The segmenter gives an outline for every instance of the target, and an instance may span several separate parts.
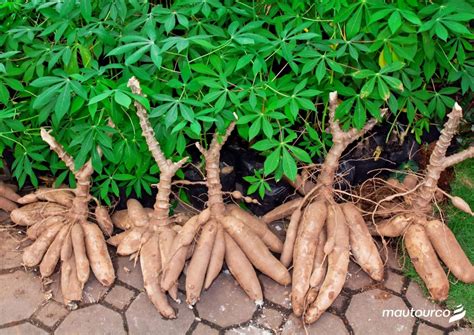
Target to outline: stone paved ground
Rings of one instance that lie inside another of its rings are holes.
[[[215,334],[282,334],[286,335],[301,334],[434,334],[474,334],[472,328],[465,322],[449,324],[446,319],[433,317],[382,318],[382,309],[434,309],[441,308],[424,298],[419,285],[402,276],[393,255],[389,259],[384,284],[376,284],[352,262],[346,286],[331,308],[314,325],[303,327],[302,322],[291,313],[290,305],[289,288],[281,287],[264,276],[260,275],[266,298],[263,308],[257,308],[246,296],[227,271],[223,272],[209,290],[203,294],[200,303],[192,311],[184,304],[173,304],[178,311],[178,319],[173,321],[163,320],[155,310],[143,292],[143,284],[139,269],[125,258],[114,258],[118,279],[111,288],[104,288],[95,280],[90,280],[85,289],[84,300],[76,310],[71,311],[65,308],[61,301],[57,274],[52,277],[53,283],[44,286],[37,272],[27,270],[21,266],[21,250],[27,243],[19,241],[25,237],[14,229],[7,230],[0,228],[0,331],[0,335],[7,334],[150,334],[171,335],[190,334],[200,335]]]

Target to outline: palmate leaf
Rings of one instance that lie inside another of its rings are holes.
[[[65,114],[68,113],[71,102],[71,93],[70,84],[66,83],[63,87],[56,101],[55,108],[55,114],[58,120],[58,121],[62,119]]]
[[[20,161],[22,147],[11,140],[16,140],[27,148],[42,142],[35,132],[20,129],[36,129],[40,125],[50,125],[66,144],[77,143],[68,149],[82,160],[92,157],[98,180],[95,195],[111,201],[118,188],[143,194],[149,191],[150,175],[157,174],[139,129],[132,102],[137,100],[144,105],[167,156],[173,159],[187,155],[191,144],[202,139],[215,129],[223,129],[237,116],[237,136],[242,137],[242,146],[253,146],[265,159],[265,168],[252,184],[252,191],[264,194],[267,184],[262,181],[269,178],[293,177],[298,166],[309,163],[312,155],[323,155],[331,143],[326,132],[328,92],[337,90],[342,101],[336,115],[345,126],[362,127],[370,116],[379,117],[381,107],[389,107],[393,114],[406,113],[410,128],[419,139],[429,123],[438,122],[457,94],[464,94],[474,87],[472,67],[473,52],[469,22],[473,19],[471,4],[463,1],[433,2],[328,1],[314,6],[309,2],[274,2],[264,10],[259,3],[235,3],[230,8],[217,1],[195,2],[185,0],[162,5],[120,0],[104,3],[100,6],[91,0],[69,1],[57,3],[47,2],[34,6],[29,2],[18,2],[4,10],[6,25],[0,25],[0,75],[1,132],[7,135],[0,139],[0,148],[11,147],[20,163],[14,172],[19,181],[25,183],[36,169],[35,164],[54,167],[51,172],[63,182],[72,178],[52,156],[33,155]],[[133,96],[125,84],[132,75],[141,81],[145,97]],[[109,141],[104,125],[111,119],[118,128]],[[135,179],[104,182],[115,173],[131,176]],[[96,129],[91,141],[80,136],[92,128]],[[93,150],[98,143],[105,154],[101,160]],[[80,153],[79,146],[83,141],[92,149]],[[297,134],[292,140],[284,137],[290,132]],[[107,149],[111,142],[117,153]]]

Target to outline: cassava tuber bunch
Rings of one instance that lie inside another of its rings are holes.
[[[164,290],[169,290],[176,282],[185,265],[187,249],[197,240],[186,274],[186,300],[189,305],[194,305],[199,299],[203,288],[208,289],[220,272],[225,261],[231,273],[250,298],[258,304],[263,303],[263,293],[254,268],[259,270],[282,285],[289,285],[292,280],[287,269],[273,256],[272,252],[280,253],[284,244],[269,229],[262,221],[235,205],[225,205],[221,188],[219,162],[221,149],[234,128],[235,124],[231,123],[223,135],[215,133],[208,150],[204,149],[198,142],[196,145],[204,157],[206,166],[206,182],[208,189],[208,199],[207,208],[198,215],[186,222],[176,236],[171,247],[171,257],[169,261],[164,267],[161,285]]]
[[[280,260],[287,268],[293,262],[292,309],[297,316],[303,316],[306,323],[313,323],[326,311],[338,296],[343,287],[348,269],[350,253],[354,256],[356,262],[375,280],[379,281],[383,279],[383,264],[375,244],[371,236],[360,211],[351,203],[339,204],[334,201],[334,183],[340,157],[349,144],[374,127],[376,120],[370,120],[362,130],[351,129],[346,132],[342,131],[334,116],[338,103],[337,92],[332,92],[329,97],[330,130],[333,137],[333,145],[329,151],[323,164],[316,184],[298,178],[294,186],[304,197],[290,201],[269,212],[262,218],[264,222],[269,222],[290,216],[290,221]]]
[[[12,211],[11,218],[14,223],[27,227],[27,237],[35,241],[23,251],[23,264],[28,267],[39,266],[41,277],[48,277],[52,275],[59,261],[61,261],[61,289],[65,304],[82,300],[82,294],[83,288],[90,275],[90,268],[101,284],[108,287],[115,281],[115,272],[108,252],[103,233],[111,234],[112,230],[111,220],[106,209],[100,206],[96,207],[96,216],[97,224],[89,221],[89,212],[88,205],[91,198],[89,193],[91,176],[93,172],[91,159],[80,170],[75,169],[74,160],[54,138],[45,129],[41,129],[41,136],[58,155],[75,175],[77,185],[76,189],[61,189],[43,188],[20,198],[16,201],[23,206]]]
[[[125,256],[139,257],[144,282],[144,286],[148,296],[161,315],[166,318],[176,318],[176,313],[169,303],[166,294],[166,290],[174,300],[178,300],[178,287],[176,282],[165,290],[160,287],[163,266],[168,263],[171,257],[171,247],[176,234],[176,229],[180,226],[175,226],[169,217],[171,181],[177,170],[187,161],[186,157],[175,163],[165,157],[156,138],[145,109],[139,102],[135,102],[136,109],[143,135],[146,140],[148,147],[160,169],[160,179],[154,209],[143,208],[137,200],[131,199],[127,201],[127,210],[118,211],[112,217],[114,224],[125,231],[110,238],[107,242],[117,247],[117,254]],[[136,78],[132,77],[127,84],[134,94],[142,95],[140,84]],[[187,247],[183,256],[186,257]],[[196,220],[196,217],[191,220]]]
[[[393,193],[379,200],[375,192],[372,209],[371,220],[377,224],[373,227],[373,234],[388,237],[403,236],[406,248],[416,270],[425,283],[434,300],[444,300],[448,297],[449,289],[449,282],[446,274],[440,263],[440,259],[453,275],[463,282],[474,283],[474,267],[462,249],[448,226],[443,223],[435,212],[433,204],[437,202],[437,194],[442,193],[437,186],[440,175],[445,169],[466,159],[474,157],[474,146],[447,157],[446,152],[456,132],[462,117],[462,109],[456,102],[451,112],[431,155],[423,178],[419,178],[413,175],[406,176],[402,183],[394,179],[390,179],[387,183]],[[463,199],[449,196],[456,207],[472,215],[472,211]]]

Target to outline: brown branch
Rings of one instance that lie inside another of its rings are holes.
[[[149,149],[158,165],[162,173],[167,173],[173,176],[177,170],[186,162],[188,158],[186,157],[175,163],[170,160],[166,158],[160,146],[158,141],[156,140],[154,131],[149,121],[147,112],[145,108],[142,104],[135,100],[134,104],[137,110],[137,116],[139,117],[141,129]],[[132,93],[143,96],[139,81],[135,77],[131,77],[128,82],[127,86],[131,89]]]
[[[226,131],[223,135],[218,134],[220,133],[216,133],[213,135],[213,139],[210,146],[210,150],[213,150],[220,151],[222,147],[225,143],[235,127],[235,122],[231,122]]]
[[[469,148],[457,153],[450,156],[445,159],[443,163],[443,167],[444,169],[459,163],[465,160],[470,158],[474,158],[474,146],[470,146]]]
[[[472,148],[458,154],[454,154],[451,159],[446,157],[447,150],[451,143],[452,139],[456,133],[460,122],[462,118],[462,109],[456,102],[448,115],[448,119],[444,125],[439,138],[431,155],[429,164],[427,168],[425,177],[423,181],[423,187],[421,187],[415,200],[420,209],[428,212],[431,208],[430,204],[437,189],[437,186],[441,173],[446,167],[456,163],[465,155],[468,158]]]
[[[62,145],[58,143],[54,137],[49,134],[51,133],[43,128],[41,128],[40,134],[42,138],[58,156],[65,164],[74,175],[76,172],[74,159],[67,153]]]
[[[330,93],[329,98],[329,118],[330,130],[333,137],[333,145],[330,149],[322,166],[321,172],[316,182],[325,186],[326,195],[329,197],[331,193],[333,183],[334,183],[335,174],[339,164],[340,157],[349,144],[356,140],[370,130],[376,125],[377,121],[376,119],[369,120],[364,127],[360,130],[353,128],[346,132],[341,129],[338,122],[335,118],[335,113],[338,106],[338,96],[336,91]],[[387,113],[387,109],[382,109],[381,113],[382,118]]]
[[[62,145],[58,143],[54,137],[50,135],[51,134],[42,127],[40,133],[42,138],[66,165],[76,178],[76,188],[74,189],[75,197],[71,210],[71,214],[74,216],[74,220],[82,221],[87,219],[88,213],[88,204],[90,197],[90,186],[91,176],[94,171],[92,165],[91,158],[78,170],[75,169],[75,163],[73,158],[67,153]]]
[[[430,166],[438,168],[438,167],[442,167],[444,161],[446,157],[446,152],[451,143],[452,139],[456,133],[460,122],[462,117],[462,108],[456,103],[455,103],[452,110],[448,115],[448,120],[444,125],[439,138],[432,153],[430,157],[430,163],[427,169],[428,171],[430,168]]]
[[[335,113],[338,106],[338,95],[336,91],[330,93],[329,98],[329,120],[331,132],[334,142],[343,141],[346,146],[362,136],[373,128],[377,123],[379,121],[373,118],[368,121],[363,128],[359,130],[355,128],[353,128],[346,132],[342,131],[337,120],[335,120]],[[381,110],[381,117],[382,119],[389,110],[385,108]]]
[[[222,194],[222,188],[220,180],[220,170],[219,166],[220,158],[220,151],[233,130],[235,126],[235,122],[232,122],[228,127],[225,133],[221,135],[215,132],[208,150],[204,149],[198,142],[196,146],[205,158],[206,164],[206,182],[208,190],[208,206],[211,212],[211,216],[215,218],[219,217],[224,214],[225,210]]]
[[[304,178],[302,175],[298,174],[295,181],[290,180],[290,179],[285,176],[284,177],[285,181],[293,187],[296,191],[302,195],[305,195],[316,186],[313,182],[309,180]]]

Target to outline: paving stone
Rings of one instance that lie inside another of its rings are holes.
[[[354,290],[362,289],[374,283],[374,282],[358,265],[351,261],[349,264],[349,268],[344,287]]]
[[[0,291],[0,325],[3,324],[24,319],[29,318],[40,305],[43,301],[44,297],[41,291],[41,282],[39,278],[34,277],[32,273],[26,273],[20,270],[15,272],[1,275],[0,278],[0,287],[2,288]]]
[[[301,320],[302,319],[297,317],[293,314],[291,315],[283,327],[281,335],[296,335],[319,334],[343,335],[347,335],[348,333],[343,321],[338,317],[330,313],[326,312],[314,323],[310,325],[304,325]]]
[[[142,290],[144,289],[143,280],[139,260],[134,266],[134,261],[130,261],[127,257],[117,257],[115,263],[116,275],[118,279],[131,286],[137,289]]]
[[[126,307],[130,302],[134,296],[134,292],[122,286],[116,285],[115,285],[107,295],[105,298],[106,302],[121,310],[122,309]]]
[[[291,290],[291,286],[283,286],[277,283],[268,277],[264,275],[260,275],[259,278],[260,282],[261,282],[264,293],[264,297],[270,301],[274,303],[278,304],[286,308],[291,308],[291,296],[290,298]]]
[[[106,293],[109,289],[109,287],[103,286],[95,277],[91,270],[91,274],[89,279],[85,285],[84,287],[83,294],[83,303],[97,303]]]
[[[32,335],[44,335],[48,334],[47,332],[29,323],[24,323],[22,324],[2,329],[0,329],[0,335],[14,335],[12,334],[19,335],[23,334]]]
[[[443,331],[436,328],[434,328],[426,324],[420,323],[419,327],[418,328],[417,335],[441,335],[445,333]]]
[[[272,335],[272,332],[258,327],[256,325],[250,324],[250,325],[242,327],[240,327],[228,330],[224,333],[227,335]]]
[[[219,333],[219,331],[215,329],[210,327],[207,325],[203,323],[199,323],[195,329],[192,333],[194,335],[218,335]]]
[[[206,291],[202,292],[200,301],[196,306],[200,317],[224,327],[244,322],[250,320],[256,308],[255,304],[245,293],[229,273],[226,271],[219,275],[210,288]]]
[[[93,334],[112,335],[126,334],[120,314],[101,305],[96,304],[87,307],[72,311],[60,325],[55,332],[56,335],[69,334],[82,335],[80,334],[89,335]]]
[[[452,335],[472,335],[474,334],[474,330],[470,328],[461,328],[454,331],[448,334]]]
[[[127,310],[126,315],[130,334],[156,334],[157,332],[161,335],[168,335],[185,334],[195,319],[194,314],[187,306],[185,303],[178,304],[170,300],[173,307],[178,310],[177,314],[177,319],[171,320],[163,319],[148,298],[145,293],[141,293],[134,301]],[[184,301],[185,299],[182,295],[180,300]]]
[[[262,311],[262,314],[257,318],[256,323],[263,326],[268,328],[271,329],[276,332],[279,328],[281,324],[284,317],[284,315],[279,311],[271,308],[265,307],[264,307]]]
[[[411,334],[413,326],[415,322],[415,318],[410,316],[405,317],[387,316],[382,315],[384,310],[395,311],[404,311],[408,314],[408,309],[402,299],[387,292],[377,289],[373,289],[353,296],[349,307],[345,314],[356,335],[357,334],[382,334],[386,335],[393,334]]]
[[[420,286],[412,280],[409,285],[406,293],[406,297],[412,305],[415,311],[421,310],[421,312],[427,313],[430,311],[442,311],[444,310],[434,303],[427,298],[424,294]],[[425,316],[427,314],[420,316],[420,318],[426,320],[443,327],[448,327],[452,325],[448,322],[450,317],[436,316],[435,315],[429,316]]]
[[[45,325],[52,328],[64,318],[69,312],[63,305],[51,300],[47,304],[43,306],[35,316],[36,319],[41,322]]]
[[[383,285],[387,288],[399,293],[401,293],[403,285],[404,279],[405,277],[391,271],[387,271],[387,277]]]
[[[21,243],[14,238],[25,238],[16,234],[14,229],[8,230],[0,231],[0,270],[9,269],[21,266],[22,262],[22,252]]]

